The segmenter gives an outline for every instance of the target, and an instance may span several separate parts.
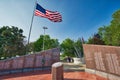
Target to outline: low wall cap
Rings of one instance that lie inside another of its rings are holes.
[[[63,65],[63,63],[61,62],[57,62],[53,64],[52,67],[58,67]]]

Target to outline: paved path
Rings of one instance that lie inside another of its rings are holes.
[[[34,72],[20,73],[7,75],[3,76],[0,76],[0,80],[52,80],[51,73],[50,71],[36,71]],[[89,74],[90,73],[81,72],[75,71],[77,72],[64,72],[64,80],[107,80],[104,78],[102,78],[98,76]]]
[[[104,78],[102,78],[102,77],[91,74],[84,72],[85,65],[76,65],[72,63],[64,63],[64,80],[108,80]],[[51,71],[47,71],[43,70],[44,71],[36,71],[32,72],[20,73],[12,74],[1,76],[0,75],[0,80],[52,80],[51,73]]]
[[[80,64],[68,63],[65,62],[63,63],[64,67],[64,71],[84,71],[85,69],[85,64]]]

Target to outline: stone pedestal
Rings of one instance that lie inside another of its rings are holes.
[[[56,62],[58,63],[54,63],[52,66],[52,80],[63,80],[63,64],[60,62]]]

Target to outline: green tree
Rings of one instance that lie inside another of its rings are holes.
[[[33,46],[33,50],[36,52],[44,50],[43,49],[43,38],[44,40],[44,48],[45,50],[58,47],[59,45],[58,39],[51,39],[49,35],[45,35],[44,37],[44,35],[40,35],[39,39],[33,43],[34,45]]]
[[[83,49],[82,45],[84,42],[83,38],[81,39],[82,38],[77,38],[79,39],[75,41],[70,39],[71,38],[68,38],[64,40],[61,44],[61,51],[63,52],[62,56],[65,57],[65,56],[78,57],[80,58],[83,57]]]
[[[77,57],[83,57],[84,56],[83,53],[83,45],[81,45],[85,42],[80,38],[78,38],[78,40],[74,42],[74,46],[76,49],[75,50],[77,54],[76,53]]]
[[[110,24],[109,29],[111,33],[111,41],[112,39],[111,44],[116,46],[120,46],[120,10],[116,11],[112,16],[113,20],[111,22],[111,26]]]
[[[111,28],[110,30],[109,26],[103,26],[105,27],[101,27],[98,29],[98,33],[102,35],[102,39],[105,43],[105,44],[109,45],[113,45],[111,43],[112,39],[111,35],[112,36]]]
[[[6,57],[4,58],[10,57],[8,58],[13,57],[17,55],[23,55],[25,51],[25,47],[23,43],[25,36],[23,36],[23,30],[21,29],[17,29],[19,28],[12,26],[13,27],[6,26],[2,26],[4,27],[0,28],[0,57]]]
[[[104,45],[104,41],[103,41],[101,36],[97,33],[98,34],[94,34],[93,36],[89,38],[87,43],[90,44],[95,44]]]
[[[97,30],[100,30],[98,31],[102,36],[103,41],[104,39],[105,44],[109,45],[120,46],[120,10],[116,11],[112,16],[112,18],[113,18],[109,26],[105,26],[101,27]]]
[[[29,53],[34,52],[34,42],[30,42],[30,43],[26,45],[26,54],[29,54],[27,53],[31,52]]]
[[[69,56],[74,57],[75,56],[74,51],[75,53],[75,50],[73,46],[74,45],[74,41],[69,38],[65,39],[61,44],[61,49],[63,53],[64,58],[65,56]]]

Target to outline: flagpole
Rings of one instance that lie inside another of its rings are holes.
[[[35,4],[32,17],[30,27],[28,38],[28,46],[29,44],[30,38],[32,27],[34,18],[34,14],[37,2],[37,0],[35,2]],[[28,47],[27,49],[29,49]],[[26,51],[27,53],[27,50]]]

